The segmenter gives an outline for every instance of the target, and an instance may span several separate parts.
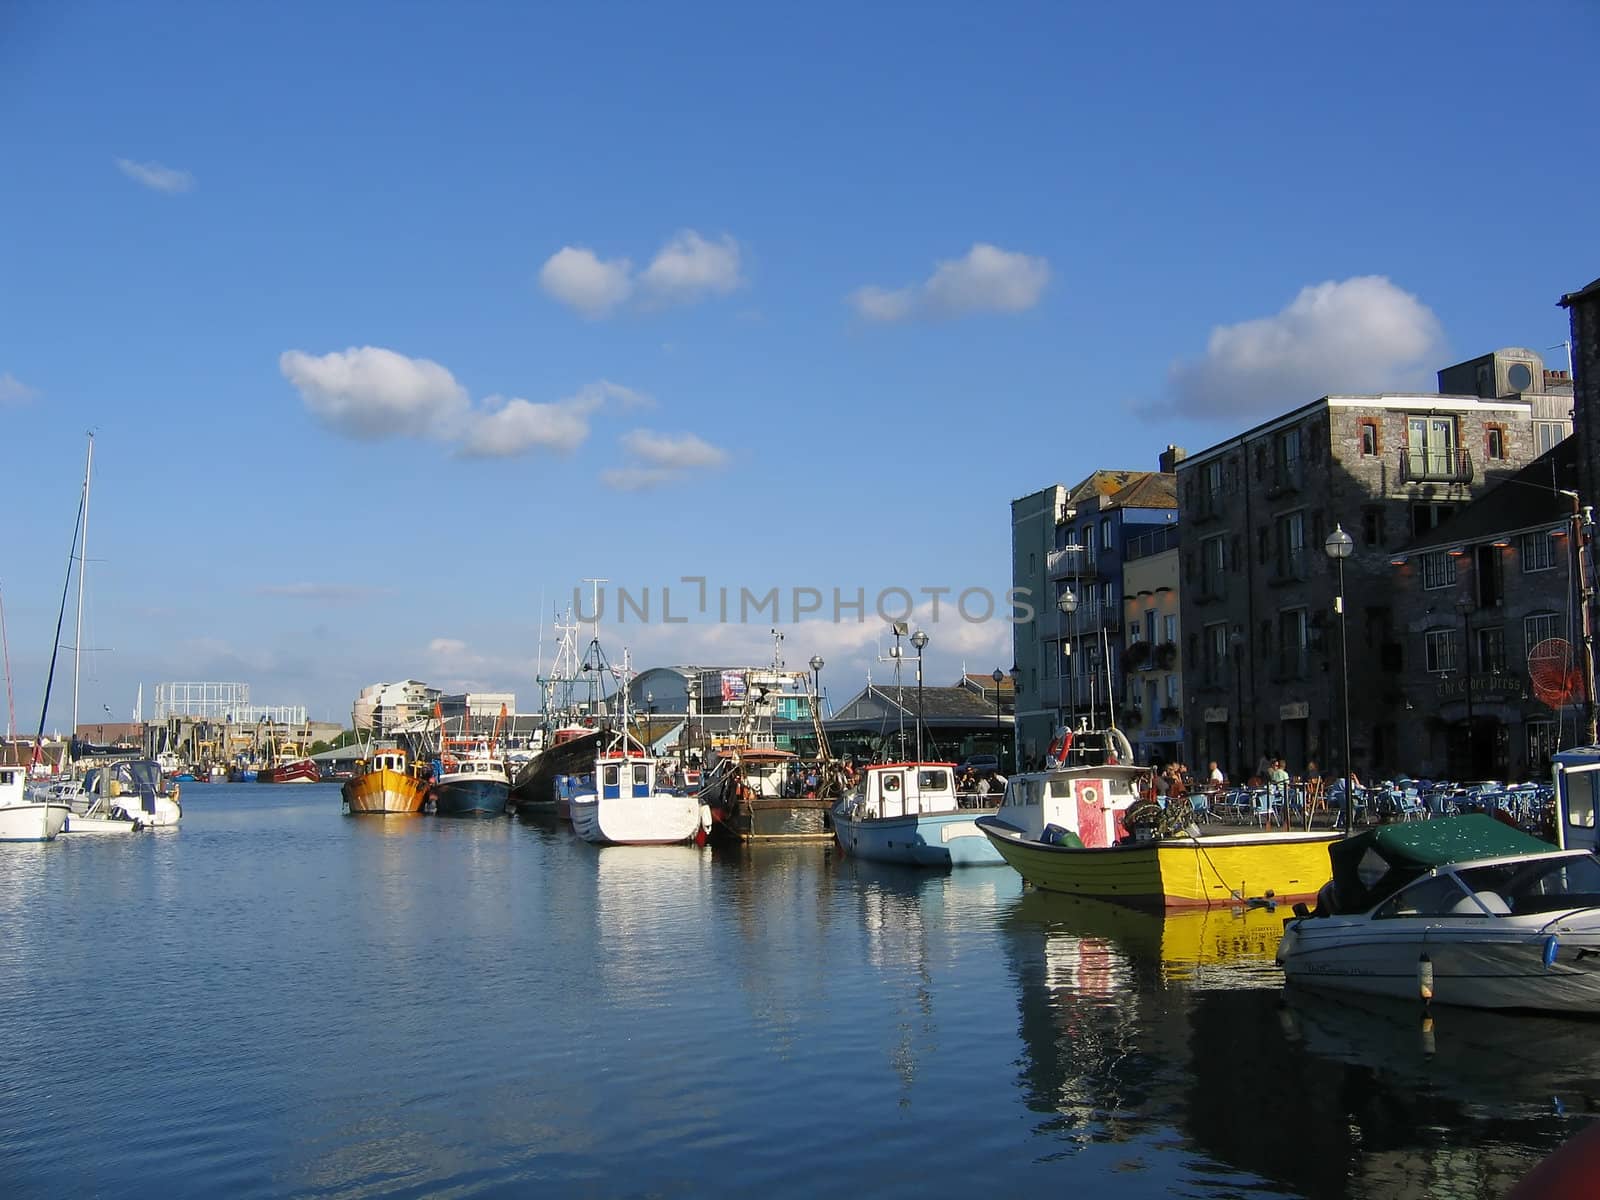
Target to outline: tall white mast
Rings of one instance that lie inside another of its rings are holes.
[[[69,744],[76,736],[79,713],[79,688],[81,653],[84,586],[84,577],[87,559],[87,533],[89,521],[89,502],[94,439],[91,432],[88,436],[88,447],[83,492],[83,510],[78,568],[76,621],[74,640],[74,668],[72,722]]]

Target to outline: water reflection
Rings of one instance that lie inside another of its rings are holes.
[[[1271,963],[1284,914],[1222,910],[1163,918],[1113,906],[1029,893],[1011,906],[1006,943],[1018,994],[1023,1053],[1017,1078],[1029,1110],[1042,1116],[1032,1131],[1069,1154],[1088,1143],[1179,1140],[1205,1156],[1185,1160],[1183,1189],[1208,1194],[1267,1185],[1317,1199],[1399,1194],[1497,1198],[1536,1160],[1576,1129],[1574,1114],[1600,1110],[1600,1040],[1589,1023],[1440,1009],[1426,1027],[1418,1007],[1285,992]]]

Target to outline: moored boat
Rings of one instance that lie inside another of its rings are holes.
[[[996,805],[977,806],[978,797],[970,797],[970,806],[958,795],[952,763],[916,763],[869,764],[855,787],[836,803],[831,814],[833,829],[842,851],[866,860],[927,866],[1000,865],[1005,860],[974,823],[977,817],[996,813]]]
[[[726,839],[742,842],[776,841],[823,842],[834,840],[830,812],[834,800],[812,794],[799,794],[790,774],[798,765],[797,755],[783,749],[758,746],[725,746],[716,752],[715,760],[702,785],[702,796],[714,818],[714,831]]]
[[[431,790],[433,810],[439,816],[496,816],[504,814],[509,803],[510,785],[502,759],[487,742],[467,751],[448,754],[441,761],[440,773]]]
[[[1600,860],[1585,849],[1560,850],[1480,813],[1370,829],[1328,847],[1333,878],[1319,896],[1315,914],[1300,915],[1288,923],[1276,956],[1290,984],[1426,1000],[1469,1007],[1591,1013],[1600,1008]]]
[[[29,800],[25,793],[25,769],[20,766],[0,766],[0,842],[42,842],[56,840],[70,815],[70,808],[65,802],[49,800]]]
[[[358,763],[354,773],[341,787],[342,801],[350,814],[386,814],[391,815],[420,813],[428,797],[429,782],[421,766],[411,761],[405,750],[395,747],[373,748],[368,756]]]
[[[118,807],[142,828],[170,828],[180,825],[182,814],[180,787],[165,780],[158,762],[152,759],[132,759],[109,763],[90,769],[85,778],[85,789],[90,795],[104,797],[108,806],[105,815],[111,816]]]
[[[308,757],[300,756],[280,756],[271,765],[260,768],[256,774],[256,782],[281,784],[294,783],[313,783],[321,781],[321,773],[315,762]]]
[[[592,843],[622,845],[665,845],[693,841],[704,842],[711,824],[710,812],[696,795],[657,789],[657,760],[629,733],[628,688],[630,681],[629,659],[625,651],[620,675],[622,704],[620,728],[610,733],[607,745],[595,759],[592,789],[569,799],[569,815],[578,836]]]
[[[1186,810],[1167,810],[1147,801],[1140,820],[1129,822],[1129,813],[1140,801],[1137,788],[1144,769],[1131,765],[1131,747],[1119,729],[1064,732],[1047,770],[1012,776],[996,814],[975,821],[1003,858],[1029,882],[1040,889],[1163,909],[1240,904],[1258,900],[1287,901],[1311,898],[1328,878],[1327,845],[1339,836],[1333,831],[1283,831],[1209,827],[1205,831],[1187,819]]]

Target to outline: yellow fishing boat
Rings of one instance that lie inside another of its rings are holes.
[[[341,794],[350,814],[414,814],[420,812],[427,797],[429,781],[421,765],[410,762],[405,751],[395,748],[374,750],[369,758],[359,763],[353,776],[342,785]]]
[[[1043,890],[1163,909],[1235,905],[1266,899],[1289,901],[1313,898],[1330,874],[1327,846],[1340,835],[1332,831],[1301,832],[1234,830],[1091,848],[1049,843],[1006,824],[1004,807],[997,816],[979,818],[976,822],[1006,861],[1032,885]]]

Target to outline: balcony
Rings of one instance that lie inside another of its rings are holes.
[[[1437,450],[1424,448],[1417,450],[1402,449],[1399,453],[1398,471],[1400,483],[1438,483],[1471,484],[1476,476],[1470,450]]]
[[[1050,551],[1047,557],[1047,574],[1049,578],[1055,579],[1092,574],[1092,563],[1087,562],[1084,548],[1075,542],[1066,546]]]

